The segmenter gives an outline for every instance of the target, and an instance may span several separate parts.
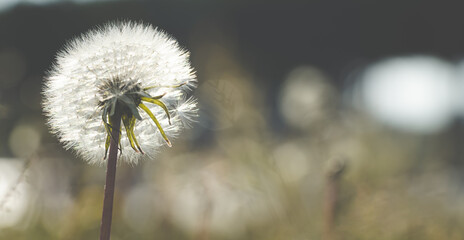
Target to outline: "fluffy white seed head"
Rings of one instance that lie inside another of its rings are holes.
[[[107,134],[102,118],[103,110],[101,102],[136,89],[150,88],[145,91],[151,96],[162,96],[161,100],[166,106],[171,116],[171,125],[164,110],[158,105],[147,103],[145,104],[157,118],[167,137],[171,139],[177,136],[183,128],[190,126],[190,122],[197,113],[196,100],[187,97],[188,91],[195,87],[196,78],[190,65],[188,52],[180,48],[176,41],[163,32],[147,25],[128,22],[108,24],[100,28],[88,32],[68,43],[62,51],[58,53],[56,62],[46,78],[45,82],[43,107],[51,130],[68,149],[73,149],[89,163],[104,164],[105,142]],[[167,145],[156,125],[144,111],[139,111],[142,120],[137,120],[133,131],[144,154],[134,151],[131,147],[126,131],[121,131],[121,142],[122,152],[119,159],[132,164],[137,164],[139,160],[153,158],[160,148]],[[112,81],[118,83],[118,88],[105,90],[105,86],[110,86]]]

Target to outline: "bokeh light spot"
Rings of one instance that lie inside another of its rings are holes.
[[[9,138],[9,145],[12,152],[14,156],[19,157],[26,158],[30,156],[37,151],[40,145],[41,138],[41,134],[37,129],[32,126],[26,125],[16,125],[12,131]]]
[[[304,66],[296,68],[290,72],[284,83],[280,94],[279,109],[284,119],[289,125],[298,129],[307,129],[315,124],[326,120],[334,95],[333,89],[322,72],[316,68],[309,66]]]
[[[25,181],[17,182],[20,180],[22,161],[7,159],[0,159],[0,228],[13,227],[21,223],[26,214],[27,213],[30,199],[30,187]]]
[[[386,124],[405,131],[421,133],[432,133],[440,131],[448,125],[453,116],[454,104],[455,71],[452,65],[444,61],[430,57],[417,56],[415,57],[399,57],[386,60],[375,64],[369,67],[363,75],[360,89],[364,106],[372,115],[380,121]]]

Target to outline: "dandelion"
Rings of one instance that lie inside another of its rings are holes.
[[[196,100],[186,98],[187,92],[195,86],[196,80],[188,59],[189,53],[180,48],[177,42],[166,34],[150,26],[128,22],[110,24],[87,33],[72,41],[58,54],[56,63],[48,75],[44,92],[44,108],[51,130],[68,149],[72,149],[89,163],[104,165],[111,137],[111,118],[118,109],[122,114],[122,125],[125,129],[121,132],[120,147],[120,160],[132,164],[137,164],[140,160],[154,157],[162,145],[171,146],[171,139],[177,136],[182,129],[190,126],[192,117],[196,115]]]
[[[196,100],[187,97],[189,91],[195,87],[196,79],[189,62],[189,53],[180,48],[177,42],[166,34],[148,25],[126,22],[108,24],[91,31],[72,41],[58,54],[56,62],[49,73],[45,82],[43,106],[52,132],[57,136],[67,149],[72,149],[89,163],[96,164],[107,164],[107,171],[100,239],[109,239],[110,235],[116,166],[116,159],[131,164],[137,164],[141,159],[153,158],[162,145],[171,147],[171,139],[177,136],[183,128],[191,126],[191,122],[197,113]]]

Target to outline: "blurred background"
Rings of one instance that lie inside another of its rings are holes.
[[[62,147],[48,131],[40,106],[42,81],[56,54],[65,42],[95,26],[113,20],[129,19],[147,22],[166,30],[191,52],[191,60],[200,82],[195,94],[200,103],[200,117],[194,127],[174,142],[174,147],[163,152],[157,159],[131,167],[123,164],[118,167],[112,233],[112,239],[217,239],[221,240],[250,239],[266,240],[339,239],[464,239],[464,17],[461,4],[435,1],[248,1],[216,0],[178,1],[2,0],[0,6],[0,239],[97,239],[99,232],[105,174],[105,167],[90,166]]]

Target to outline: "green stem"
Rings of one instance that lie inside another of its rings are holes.
[[[100,232],[100,240],[109,240],[110,238],[112,218],[113,203],[115,184],[116,167],[118,150],[118,145],[120,136],[121,113],[117,109],[111,118],[112,127],[110,147],[109,148],[109,153],[107,165],[106,177],[106,181],[104,193],[104,199],[102,217]]]

